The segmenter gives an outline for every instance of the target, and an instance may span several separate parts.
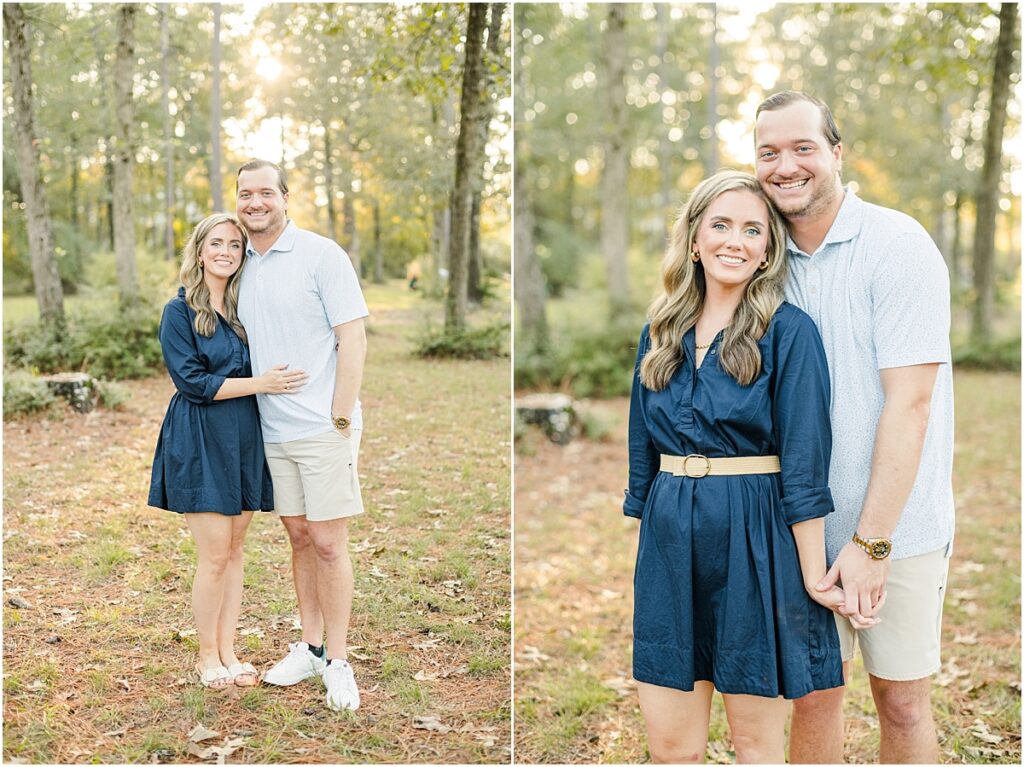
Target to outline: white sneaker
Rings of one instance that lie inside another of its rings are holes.
[[[322,675],[327,664],[325,658],[320,658],[311,653],[307,642],[289,643],[289,654],[264,673],[263,678],[264,683],[279,686],[290,686],[309,678]]]
[[[323,673],[322,678],[327,690],[326,699],[327,706],[331,709],[337,711],[346,709],[357,710],[360,704],[360,698],[353,671],[349,663],[343,660],[334,660],[327,665]]]

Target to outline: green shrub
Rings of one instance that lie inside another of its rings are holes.
[[[124,403],[130,399],[131,393],[125,386],[113,381],[96,380],[96,389],[100,406],[110,410],[122,410]]]
[[[47,410],[56,404],[57,400],[44,382],[27,372],[16,370],[5,371],[3,389],[3,413],[5,418],[34,413]]]
[[[53,373],[63,371],[85,371],[97,378],[122,379],[145,377],[162,368],[162,352],[158,337],[159,311],[152,306],[141,305],[135,309],[124,310],[113,307],[107,310],[93,309],[69,320],[65,328],[54,328],[37,322],[21,324],[7,329],[4,334],[6,363],[11,366],[30,369],[40,373]]]
[[[981,344],[967,344],[953,349],[953,364],[957,367],[996,371],[1020,372],[1021,368],[1021,337],[991,341]]]
[[[508,356],[506,344],[510,328],[509,324],[502,322],[476,329],[468,328],[462,331],[454,332],[429,330],[415,342],[415,354],[421,357],[471,359],[490,359],[498,357]]]
[[[581,331],[575,331],[552,340],[544,351],[517,351],[515,359],[515,378],[517,388],[540,388],[549,387],[571,392],[576,398],[620,396],[629,393],[632,381],[632,372],[636,356],[636,344],[643,321],[633,317],[624,317],[602,326],[590,326]]]

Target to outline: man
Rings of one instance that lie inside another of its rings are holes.
[[[290,645],[288,655],[264,674],[266,684],[289,685],[320,675],[327,689],[327,705],[334,710],[359,708],[359,692],[347,658],[347,633],[353,597],[353,573],[348,551],[348,518],[363,512],[357,469],[362,422],[359,395],[366,349],[364,318],[368,314],[356,274],[346,253],[335,242],[301,229],[287,218],[288,188],[284,171],[269,161],[253,160],[240,167],[236,181],[237,215],[249,234],[246,263],[240,286],[239,316],[248,333],[253,369],[261,371],[282,362],[309,375],[302,391],[286,396],[258,395],[266,454],[274,485],[275,509],[287,532],[292,550],[293,578],[302,626],[302,641]]]
[[[760,183],[787,220],[790,273],[786,298],[814,317],[824,341],[832,382],[832,421],[834,444],[829,481],[837,510],[825,519],[828,572],[818,587],[824,591],[839,582],[847,597],[837,617],[846,674],[858,640],[880,720],[882,763],[938,762],[937,740],[930,705],[930,677],[938,670],[942,604],[955,524],[951,483],[953,440],[952,381],[949,341],[950,303],[948,276],[942,257],[923,227],[907,215],[862,201],[841,183],[842,143],[828,106],[806,94],[782,91],[759,105],[755,124],[756,172]],[[842,688],[814,693],[794,702],[790,757],[792,763],[842,762]],[[879,619],[876,626],[856,633],[848,616]]]

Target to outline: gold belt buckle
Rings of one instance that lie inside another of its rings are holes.
[[[683,458],[683,463],[682,467],[684,475],[691,478],[701,478],[707,476],[711,470],[711,463],[709,458],[701,454],[689,454]],[[691,473],[688,468],[688,461],[691,459],[702,459],[705,463],[705,467],[703,473]]]

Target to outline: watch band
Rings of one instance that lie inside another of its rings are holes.
[[[891,554],[892,548],[892,543],[891,539],[883,538],[875,538],[863,539],[855,531],[852,537],[852,541],[866,552],[872,559],[879,560],[885,559]]]

